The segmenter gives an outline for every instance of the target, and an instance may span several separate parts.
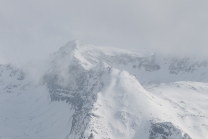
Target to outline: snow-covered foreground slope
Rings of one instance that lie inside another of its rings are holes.
[[[192,139],[205,139],[208,135],[208,106],[206,103],[208,99],[208,78],[207,74],[208,68],[208,61],[204,60],[196,60],[189,58],[177,58],[145,53],[146,52],[131,52],[124,50],[106,47],[98,47],[77,41],[72,41],[63,46],[55,53],[50,55],[46,61],[42,62],[41,66],[28,65],[27,69],[21,70],[11,65],[0,65],[0,138],[5,139],[92,139]]]
[[[208,95],[208,83],[194,82],[175,82],[173,83],[164,83],[154,87],[149,87],[148,91],[152,92],[155,96],[159,97],[163,102],[162,105],[167,108],[165,109],[167,110],[170,117],[171,121],[181,127],[185,131],[193,138],[206,139],[208,135],[208,109],[207,105]]]

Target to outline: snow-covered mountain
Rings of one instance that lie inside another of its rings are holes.
[[[208,135],[208,107],[207,103],[208,97],[208,60],[203,60],[187,57],[177,57],[154,54],[142,51],[136,52],[107,47],[100,47],[87,44],[76,40],[68,43],[56,52],[50,55],[48,59],[37,64],[30,63],[24,68],[20,69],[10,64],[6,65],[0,65],[0,138],[3,139],[103,139],[206,139]]]

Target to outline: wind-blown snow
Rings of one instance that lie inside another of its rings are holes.
[[[208,135],[208,109],[206,103],[208,99],[208,78],[207,74],[208,68],[208,60],[198,60],[186,57],[182,58],[171,57],[145,52],[133,52],[107,47],[99,47],[84,43],[76,40],[68,43],[50,56],[38,66],[35,64],[28,64],[26,69],[19,69],[11,65],[0,65],[0,138],[5,139],[62,139],[79,139],[83,138],[90,139],[136,139],[140,138],[145,139],[205,139]]]

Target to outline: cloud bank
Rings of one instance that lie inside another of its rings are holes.
[[[208,12],[208,1],[180,0],[174,0],[170,1],[164,0],[150,0],[146,1],[142,0],[133,1],[119,0],[88,0],[84,1],[78,0],[39,0],[33,1],[23,0],[19,1],[11,0],[0,0],[0,63],[14,62],[18,64],[26,62],[30,59],[46,58],[48,54],[53,52],[70,40],[78,39],[92,44],[137,50],[144,48],[171,54],[188,54],[193,53],[205,56],[208,49],[208,20],[207,16]]]

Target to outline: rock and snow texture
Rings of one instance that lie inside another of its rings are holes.
[[[208,60],[202,60],[184,57],[178,58],[165,56],[143,52],[133,52],[107,47],[99,47],[83,43],[79,41],[73,41],[68,43],[53,54],[39,66],[32,66],[28,64],[29,69],[19,69],[11,65],[0,65],[0,138],[3,139],[206,139],[208,135],[208,106],[207,102],[208,98]]]
[[[155,123],[157,124],[152,124],[151,127],[150,132],[149,139],[164,139],[168,138],[177,139],[191,139],[189,135],[186,134],[186,133],[182,135],[180,130],[176,127],[173,126],[172,123]]]

